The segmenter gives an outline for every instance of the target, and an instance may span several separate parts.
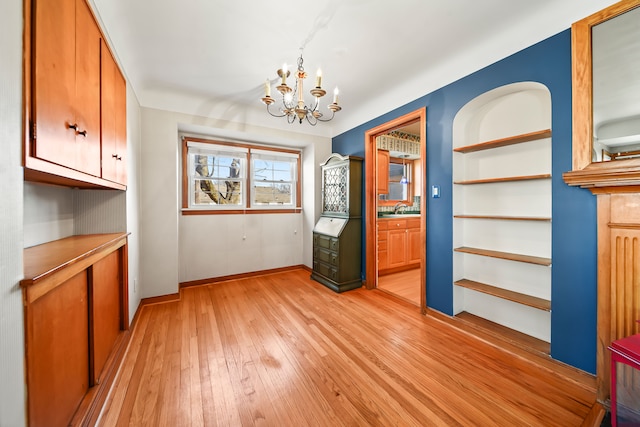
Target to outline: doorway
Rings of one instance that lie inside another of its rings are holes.
[[[381,289],[417,305],[424,314],[426,310],[426,145],[426,108],[422,108],[376,127],[365,132],[365,173],[366,191],[365,195],[366,219],[365,224],[366,242],[365,246],[366,260],[365,280],[367,289]],[[412,140],[418,144],[414,149],[408,149],[404,142],[394,142],[394,137],[405,137],[413,134]],[[387,174],[390,170],[392,176],[394,170],[402,171],[402,182]],[[387,181],[390,187],[383,188]]]

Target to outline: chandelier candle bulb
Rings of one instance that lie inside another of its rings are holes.
[[[339,89],[336,87],[334,91],[334,96],[333,103],[336,104],[338,103],[338,99]]]
[[[297,81],[298,101],[299,108],[304,106],[303,82],[304,76],[302,73],[299,73]]]
[[[265,89],[265,97],[270,97],[270,91],[271,93],[270,87],[270,83],[268,78],[267,78],[264,85]]]
[[[286,84],[287,70],[287,66],[285,62],[282,67],[282,80],[281,84],[284,85]]]
[[[321,84],[322,74],[321,69],[318,69],[316,79],[316,88],[321,88]]]

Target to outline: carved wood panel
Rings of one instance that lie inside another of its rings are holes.
[[[605,402],[610,396],[610,355],[607,348],[613,340],[640,333],[640,295],[640,193],[634,192],[638,189],[621,187],[616,189],[600,189],[596,191],[598,203],[598,328],[597,367],[598,399]],[[636,384],[640,385],[640,376],[634,377],[632,373],[625,369],[619,369],[618,374],[618,383],[631,385]],[[639,395],[639,388],[635,386],[628,390],[636,390],[632,393],[627,393],[619,388],[618,397],[624,403],[625,393]]]
[[[622,229],[611,227],[611,234],[612,255],[611,264],[611,313],[612,317],[611,321],[612,331],[611,335],[613,340],[625,337],[640,332],[636,321],[640,319],[640,278],[638,269],[640,257],[640,230],[632,229]]]
[[[640,329],[637,322],[640,318],[640,277],[639,273],[640,249],[640,230],[623,228],[612,224],[611,229],[611,325],[611,336],[613,340],[639,333]],[[619,365],[617,369],[617,396],[618,408],[640,408],[640,372],[627,366]]]

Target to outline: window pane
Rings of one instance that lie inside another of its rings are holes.
[[[256,182],[254,188],[254,204],[259,205],[290,205],[293,203],[292,192],[292,183],[274,183]]]
[[[195,154],[194,157],[194,161],[195,175],[202,177],[223,178],[240,178],[242,159],[240,158],[210,155]]]
[[[231,205],[238,206],[243,204],[242,199],[242,181],[238,180],[201,179],[197,178],[194,181],[194,186],[193,205]]]
[[[279,161],[258,159],[254,159],[254,164],[253,173],[255,181],[292,181],[292,169],[290,161]]]
[[[252,178],[253,190],[252,197],[254,206],[285,206],[289,207],[295,204],[295,166],[298,159],[285,157],[278,158],[278,154],[272,154],[268,156],[260,155],[254,155],[252,163]]]
[[[401,164],[395,163],[390,163],[389,166],[389,181],[392,182],[399,182],[401,179],[405,174],[405,166]]]
[[[211,154],[194,154],[193,157],[191,177],[192,181],[192,197],[191,202],[193,206],[207,206],[218,205],[241,206],[244,204],[243,200],[242,185],[242,166],[244,159],[237,157],[213,153]]]
[[[408,200],[408,186],[406,183],[402,183],[390,182],[389,185],[389,191],[388,200]]]

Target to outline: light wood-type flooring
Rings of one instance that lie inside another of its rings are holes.
[[[380,276],[378,278],[377,287],[381,290],[401,298],[415,305],[420,306],[421,283],[420,276],[420,268],[413,269],[391,274]]]
[[[564,377],[543,364],[537,364],[520,355],[509,353],[436,317],[421,315],[414,306],[375,290],[358,289],[338,294],[309,279],[309,271],[299,270],[182,289],[180,301],[143,306],[137,316],[129,347],[102,415],[100,425],[107,426],[439,426],[580,426],[595,400],[595,387],[576,380],[580,375]]]

